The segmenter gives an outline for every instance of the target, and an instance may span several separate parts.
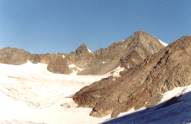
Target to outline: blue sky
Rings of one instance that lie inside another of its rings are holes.
[[[169,43],[184,35],[189,35],[191,32],[191,0],[0,0],[0,47],[5,47],[7,46],[23,48],[35,53],[58,52],[67,52],[71,51],[77,47],[83,42],[87,44],[92,49],[107,47],[112,42],[126,38],[134,32],[140,30],[148,32],[153,35],[160,38],[160,39]]]

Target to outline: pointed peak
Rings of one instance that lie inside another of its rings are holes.
[[[142,31],[138,31],[134,32],[134,35],[140,36],[141,35],[151,35],[149,33]]]
[[[145,48],[145,50],[152,52],[150,53],[155,53],[159,51],[160,49],[164,47],[160,42],[158,39],[158,38],[155,37],[146,32],[140,31],[136,31],[138,32],[134,32],[127,40],[130,44],[132,49],[136,49],[135,48],[137,49],[141,47]]]
[[[136,38],[140,40],[138,41],[143,41],[149,43],[153,43],[149,41],[148,39],[150,39],[151,41],[151,38],[154,43],[155,40],[155,43],[159,43],[165,47],[169,45],[158,38],[146,32],[142,31],[136,31],[135,33],[134,31],[133,37],[137,37]]]
[[[136,38],[137,39],[141,40],[149,38],[153,38],[158,39],[156,38],[150,34],[146,32],[142,31],[137,31],[135,32],[134,32],[132,36]]]
[[[82,47],[83,48],[87,48],[87,46],[83,41],[83,44],[82,42],[78,48]]]
[[[154,36],[146,32],[142,31],[137,31],[133,33],[135,34],[132,35],[132,37],[134,40],[133,41],[139,42],[143,44],[159,44],[156,46],[161,46],[159,45],[164,46],[164,44],[161,44],[160,40]]]
[[[76,51],[76,54],[91,53],[92,53],[90,49],[89,49],[85,43],[84,43],[80,44],[80,46],[76,49],[75,53]]]

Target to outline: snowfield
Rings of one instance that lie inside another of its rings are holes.
[[[46,64],[33,64],[30,62],[27,63],[22,65],[14,65],[0,64],[0,120],[0,124],[90,124],[99,123],[109,117],[103,118],[94,118],[89,116],[91,109],[89,108],[79,108],[73,101],[71,97],[74,93],[83,87],[103,78],[107,75],[90,76],[92,75],[85,76],[69,75],[58,74],[54,74],[46,70],[47,66]]]

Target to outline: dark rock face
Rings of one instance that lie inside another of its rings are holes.
[[[89,86],[83,88],[73,96],[74,101],[80,106],[85,106],[93,108],[90,114],[91,116],[101,117],[112,113],[112,117],[116,117],[119,113],[127,111],[133,107],[137,109],[141,107],[149,107],[154,105],[161,100],[161,94],[174,88],[181,86],[185,86],[191,84],[191,36],[187,36],[180,39],[175,42],[167,47],[152,55],[148,57],[140,64],[132,67],[121,73],[121,77],[116,79],[112,78],[113,77],[96,82]]]
[[[0,63],[9,64],[14,64],[16,65],[23,64],[27,62],[27,60],[29,60],[31,54],[28,52],[22,49],[12,48],[6,47],[8,48],[4,48],[0,49]]]

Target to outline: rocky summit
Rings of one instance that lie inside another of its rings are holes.
[[[111,77],[96,82],[90,85],[83,88],[73,96],[74,101],[80,106],[84,106],[93,108],[90,115],[97,117],[102,117],[111,114],[112,118],[118,116],[120,113],[125,112],[133,108],[137,109],[143,107],[150,107],[156,105],[161,100],[162,94],[176,87],[186,86],[191,84],[191,36],[184,36],[176,41],[170,45],[162,49],[158,52],[147,57],[146,57],[142,63],[125,70],[125,71],[121,73],[121,77],[117,78]]]

